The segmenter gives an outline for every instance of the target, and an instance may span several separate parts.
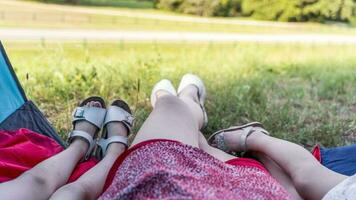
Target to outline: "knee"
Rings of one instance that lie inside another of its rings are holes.
[[[308,189],[308,183],[309,185],[307,177],[304,176],[304,175],[300,175],[293,178],[293,180],[294,184],[298,191],[304,191],[307,187]]]
[[[89,199],[87,194],[87,190],[79,184],[74,183],[70,183],[70,184],[65,185],[56,191],[51,197],[51,199],[55,200],[58,199],[69,199],[67,200],[76,199]]]
[[[91,184],[87,184],[84,182],[77,181],[73,183],[71,187],[72,187],[71,189],[76,191],[76,192],[80,194],[78,195],[83,197],[83,199],[96,199],[94,190],[95,191],[96,191],[98,186],[96,185]]]
[[[183,101],[177,97],[172,95],[165,95],[167,96],[163,96],[158,99],[155,106],[155,110],[159,112],[171,113],[183,115],[190,115],[192,114],[190,109],[188,105]]]
[[[199,136],[198,140],[199,148],[203,150],[204,151],[208,151],[211,147],[208,143],[204,136],[202,136],[204,135],[200,133]]]
[[[170,108],[174,108],[184,106],[186,106],[184,102],[177,97],[172,95],[167,95],[160,97],[157,101],[155,107],[158,108],[162,108],[162,107],[170,109]]]
[[[41,174],[36,171],[31,171],[25,172],[24,177],[28,177],[26,178],[32,183],[30,184],[34,187],[37,186],[41,188],[47,188],[47,190],[51,190],[51,185],[46,177],[41,173]]]
[[[298,191],[306,191],[311,188],[313,188],[312,184],[313,185],[314,184],[312,180],[315,177],[313,171],[313,166],[307,166],[309,167],[304,167],[303,170],[298,170],[293,174],[292,175],[292,179],[294,183],[294,184]],[[310,167],[310,170],[307,168]]]

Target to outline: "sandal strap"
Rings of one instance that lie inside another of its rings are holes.
[[[74,130],[69,133],[68,141],[67,139],[68,143],[70,143],[72,142],[74,138],[80,138],[84,140],[84,141],[88,143],[89,147],[84,157],[84,160],[87,160],[90,156],[95,146],[95,142],[92,136],[86,132],[84,131],[78,130]]]
[[[253,133],[254,131],[255,133],[255,131],[252,126],[248,127],[247,127],[241,130],[243,131],[240,135],[240,145],[239,143],[240,150],[238,151],[245,152],[247,151],[247,137]]]
[[[106,153],[108,146],[112,143],[120,143],[125,145],[127,149],[128,145],[128,139],[127,137],[116,135],[118,136],[113,136],[106,139],[102,138],[97,142],[98,146],[102,149],[102,156],[105,155],[106,155]]]
[[[239,147],[237,151],[240,152],[246,152],[247,150],[247,137],[256,131],[252,128],[254,127],[248,127],[240,130],[244,131],[240,134],[239,133],[240,140],[239,138],[240,143],[238,147]],[[226,144],[224,135],[225,131],[222,131],[222,132],[216,135],[215,138],[216,144],[219,149],[225,152],[231,152],[231,151],[227,146]]]
[[[122,108],[117,106],[110,106],[107,110],[104,123],[104,126],[111,122],[122,122],[128,130],[130,134],[131,131],[131,128],[133,124],[134,118],[131,114]]]
[[[100,129],[103,123],[106,113],[106,109],[97,107],[77,107],[74,111],[72,117],[73,115],[72,123],[75,124],[75,122],[83,120],[87,121],[94,125],[99,129]]]
[[[256,130],[255,127],[249,126],[251,127],[247,127],[243,129],[243,133],[241,134],[240,135],[240,147],[241,147],[240,151],[242,152],[246,152],[247,150],[247,139],[251,134],[255,132],[259,132],[263,133],[267,135],[270,135],[269,132],[264,129]]]
[[[268,131],[267,131],[260,126],[255,126],[259,124],[256,123],[251,123],[241,126],[232,127],[230,128],[221,130],[217,132],[212,135],[214,137],[210,137],[208,141],[211,143],[213,139],[219,149],[225,152],[231,152],[231,150],[227,147],[224,136],[224,133],[227,132],[240,130],[243,133],[239,133],[240,140],[239,138],[239,142],[240,141],[238,148],[239,147],[237,151],[240,152],[246,152],[247,150],[247,139],[252,133],[260,131],[261,132],[267,135],[270,135]],[[256,128],[261,128],[263,129],[257,129],[256,131]]]

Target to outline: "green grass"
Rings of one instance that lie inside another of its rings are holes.
[[[206,105],[209,116],[209,125],[203,132],[208,135],[217,130],[237,123],[239,124],[251,121],[261,121],[273,135],[309,146],[317,142],[327,146],[336,146],[356,138],[356,67],[355,46],[302,45],[260,44],[256,43],[246,44],[176,44],[154,43],[139,44],[135,43],[29,43],[5,42],[5,47],[27,93],[43,110],[63,137],[71,129],[70,114],[78,102],[86,96],[97,94],[109,100],[120,97],[128,101],[135,113],[137,120],[134,130],[138,129],[151,110],[149,99],[151,89],[155,82],[163,78],[172,79],[176,85],[183,74],[189,72],[197,73],[204,79],[208,90],[208,97]]]
[[[313,33],[328,34],[335,34],[356,35],[356,28],[345,26],[345,27],[333,25],[325,25],[313,23],[300,24],[289,27],[261,26],[255,25],[225,24],[235,20],[230,18],[205,18],[206,23],[202,23],[187,21],[173,21],[165,20],[166,17],[181,17],[181,15],[149,9],[108,8],[89,6],[71,6],[57,5],[29,2],[15,2],[9,4],[0,1],[0,27],[30,28],[71,28],[96,29],[131,30],[179,31],[210,32],[247,33],[280,34],[309,34]],[[142,14],[151,15],[163,15],[158,18],[145,18]],[[92,12],[90,14],[83,12],[83,10]],[[115,16],[113,13],[120,14],[120,16]],[[198,16],[192,19],[200,19]],[[217,20],[224,23],[216,23]]]

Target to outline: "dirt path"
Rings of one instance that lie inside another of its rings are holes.
[[[0,40],[39,40],[46,39],[44,40],[67,41],[83,40],[96,41],[153,41],[186,42],[260,42],[283,43],[316,43],[339,44],[356,44],[356,36],[328,35],[309,34],[291,35],[274,35],[252,34],[238,34],[216,33],[179,32],[149,31],[112,31],[108,30],[106,31],[85,30],[47,29],[32,29],[10,28],[0,28]]]
[[[210,24],[243,25],[247,26],[270,27],[280,27],[284,28],[293,27],[298,27],[307,26],[304,24],[293,23],[275,22],[260,21],[240,20],[236,19],[216,18],[207,18],[190,16],[170,14],[165,14],[161,12],[151,12],[146,10],[140,9],[126,9],[122,8],[118,9],[102,8],[97,7],[93,8],[82,6],[70,6],[50,4],[44,4],[32,2],[26,2],[15,0],[0,0],[0,7],[4,7],[9,6],[20,8],[23,10],[27,10],[31,11],[40,10],[66,12],[70,12],[84,14],[95,14],[113,16],[118,16],[138,18],[179,22],[201,23]]]

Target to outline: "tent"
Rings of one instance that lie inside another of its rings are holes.
[[[57,133],[43,114],[32,101],[28,100],[24,91],[11,65],[1,41],[0,42],[0,130],[13,130],[21,128],[26,128],[38,133],[48,136],[52,138],[64,147],[65,143]]]

